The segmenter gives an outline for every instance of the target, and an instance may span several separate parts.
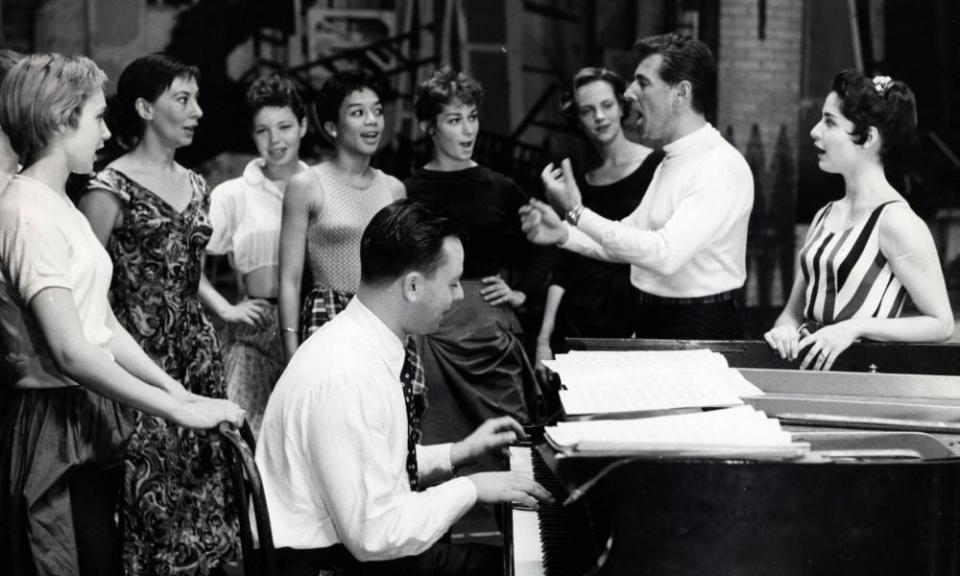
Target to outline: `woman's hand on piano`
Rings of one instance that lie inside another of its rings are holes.
[[[775,350],[782,359],[792,361],[797,358],[799,351],[800,334],[797,327],[788,325],[775,326],[764,334],[764,338],[769,345]]]
[[[847,322],[840,322],[835,324],[824,326],[815,332],[807,335],[799,341],[798,348],[802,350],[808,348],[807,353],[800,365],[800,369],[807,369],[828,371],[840,354],[844,351],[857,339],[858,335]]]
[[[485,472],[470,475],[465,478],[473,482],[476,488],[478,502],[490,504],[503,503],[515,503],[521,506],[535,511],[541,503],[553,503],[554,499],[547,490],[531,478],[519,472]]]
[[[536,345],[535,358],[535,370],[542,370],[546,368],[543,363],[544,360],[553,360],[554,358],[550,342],[538,340]]]
[[[487,420],[466,438],[452,445],[450,455],[453,466],[457,468],[464,464],[472,461],[481,455],[494,450],[505,450],[508,445],[526,437],[522,427],[513,417],[506,416],[498,418]]]

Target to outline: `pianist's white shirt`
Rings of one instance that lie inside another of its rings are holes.
[[[404,356],[403,342],[367,308],[355,297],[342,312],[303,343],[280,378],[267,406],[255,456],[263,481],[276,546],[300,549],[322,548],[341,542],[361,561],[381,560],[419,554],[436,542],[476,501],[475,485],[466,478],[455,478],[419,492],[411,492],[405,466],[407,450],[407,418],[399,376]],[[450,444],[418,447],[418,463],[422,480],[451,472]]]

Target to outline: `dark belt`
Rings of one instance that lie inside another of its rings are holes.
[[[700,297],[667,297],[650,294],[637,289],[635,289],[636,301],[640,304],[648,304],[672,306],[681,305],[694,305],[720,303],[730,301],[736,299],[740,293],[740,289],[735,289],[711,295]]]

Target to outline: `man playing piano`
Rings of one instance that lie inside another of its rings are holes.
[[[625,95],[638,115],[636,123],[643,139],[662,145],[665,156],[655,172],[647,192],[635,211],[621,221],[610,221],[585,208],[568,159],[558,169],[548,164],[541,176],[553,207],[535,199],[521,209],[523,228],[531,242],[557,245],[584,255],[608,261],[630,263],[636,302],[635,336],[645,338],[698,339],[734,339],[742,336],[735,299],[746,278],[745,256],[748,222],[754,199],[753,177],[744,158],[706,119],[715,106],[717,66],[707,45],[698,40],[670,34],[641,39],[634,47],[641,58]]]
[[[282,574],[316,574],[319,569],[335,567],[356,574],[499,574],[503,564],[498,548],[437,542],[457,520],[476,503],[516,502],[532,507],[552,497],[533,480],[514,472],[494,472],[455,477],[454,469],[487,451],[500,450],[523,434],[522,428],[510,417],[487,421],[465,439],[454,444],[418,446],[418,408],[413,392],[418,374],[418,360],[411,336],[436,330],[444,313],[462,294],[459,282],[465,253],[452,221],[435,215],[413,200],[399,200],[381,210],[366,228],[361,243],[361,283],[356,296],[342,313],[318,331],[297,350],[279,381],[266,408],[256,458],[262,476]]]

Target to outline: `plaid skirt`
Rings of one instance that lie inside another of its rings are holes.
[[[305,298],[300,317],[301,341],[305,340],[317,330],[344,309],[353,297],[353,293],[321,287],[314,287]]]

